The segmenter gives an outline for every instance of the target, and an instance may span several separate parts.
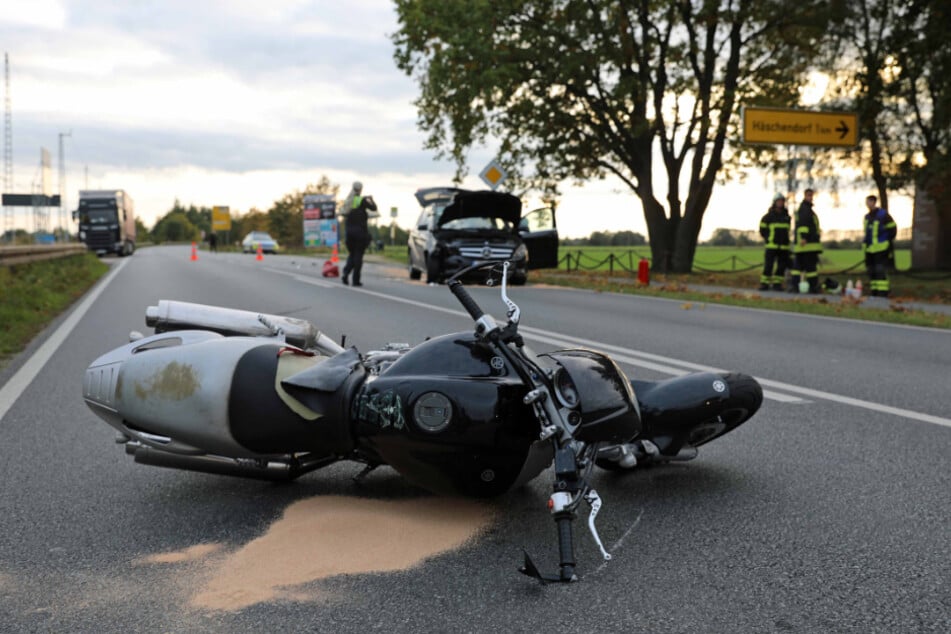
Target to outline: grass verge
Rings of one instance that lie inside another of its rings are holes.
[[[107,272],[109,267],[93,254],[87,253],[64,258],[11,266],[0,266],[0,368],[27,345],[31,339],[82,295]]]
[[[722,304],[816,315],[909,325],[951,329],[951,316],[908,308],[896,299],[886,308],[872,308],[862,305],[863,301],[831,300],[822,296],[781,299],[764,296],[755,291],[742,292],[726,289],[722,293],[693,291],[679,278],[656,281],[648,287],[623,281],[613,280],[602,273],[568,273],[546,270],[532,272],[530,282],[580,288],[598,291],[642,295],[682,300],[684,309],[703,309],[707,303]],[[706,280],[691,279],[695,283],[710,283]]]

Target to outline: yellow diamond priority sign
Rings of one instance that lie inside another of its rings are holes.
[[[496,190],[501,183],[506,179],[507,175],[505,171],[496,159],[493,159],[482,171],[479,175],[482,180],[493,190]]]

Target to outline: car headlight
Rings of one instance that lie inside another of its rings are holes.
[[[528,260],[528,249],[524,243],[518,246],[513,252],[512,259],[517,261],[520,260]]]

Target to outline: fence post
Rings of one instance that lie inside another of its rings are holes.
[[[732,264],[732,270],[735,271],[736,271],[736,255],[732,255],[734,256],[731,256]]]
[[[613,276],[614,270],[614,254],[610,252],[609,257],[609,274]]]

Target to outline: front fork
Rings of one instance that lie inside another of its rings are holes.
[[[574,552],[572,523],[575,517],[575,512],[582,500],[588,503],[590,510],[588,520],[588,527],[606,562],[612,557],[605,549],[595,527],[595,519],[601,507],[601,500],[597,492],[588,486],[582,472],[590,458],[579,458],[570,446],[558,447],[555,453],[555,474],[554,491],[548,501],[548,507],[556,523],[559,547],[560,569],[558,575],[547,575],[540,572],[526,551],[524,565],[519,569],[522,573],[535,578],[544,584],[554,582],[568,583],[578,580],[575,570],[576,563]]]

